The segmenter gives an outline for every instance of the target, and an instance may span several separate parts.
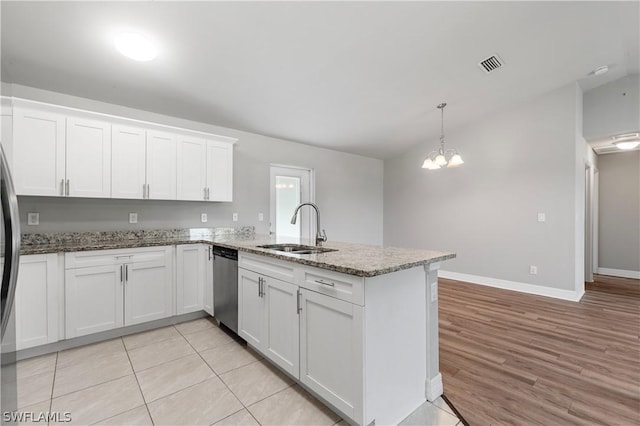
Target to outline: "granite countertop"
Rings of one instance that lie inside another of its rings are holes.
[[[21,255],[115,249],[202,243],[236,249],[240,251],[257,254],[363,277],[371,277],[454,258],[455,253],[430,250],[387,247],[342,242],[326,241],[323,246],[337,251],[314,254],[291,254],[258,247],[265,244],[288,243],[315,245],[312,241],[290,238],[277,238],[267,235],[254,234],[251,226],[237,229],[230,228],[135,231],[96,232],[90,233],[28,234],[22,236]]]

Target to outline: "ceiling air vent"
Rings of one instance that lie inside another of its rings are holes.
[[[487,74],[492,72],[503,66],[504,62],[497,54],[495,54],[483,60],[478,64],[483,71]]]

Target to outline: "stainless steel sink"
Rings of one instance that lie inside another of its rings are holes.
[[[313,254],[337,251],[336,249],[333,249],[316,246],[311,246],[296,244],[271,244],[267,245],[261,245],[256,247],[274,250],[292,254]]]

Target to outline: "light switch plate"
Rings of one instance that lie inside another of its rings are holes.
[[[39,213],[35,212],[30,212],[28,213],[27,214],[27,224],[30,225],[39,225]]]
[[[537,217],[538,222],[546,222],[546,214],[544,213],[539,213],[538,212]]]
[[[529,273],[532,275],[537,275],[538,269],[537,271],[537,266],[530,265],[530,269]]]
[[[433,302],[437,301],[438,297],[438,292],[437,283],[432,283],[431,286],[431,302]]]
[[[236,222],[238,221],[238,213],[233,213],[232,218],[233,221]]]
[[[258,221],[263,221],[264,219],[264,215],[261,211],[259,214],[258,212]]]
[[[134,224],[138,223],[138,214],[136,213],[129,213],[129,222],[130,224]]]
[[[202,223],[206,223],[208,220],[208,218],[207,213],[201,213],[201,221]]]

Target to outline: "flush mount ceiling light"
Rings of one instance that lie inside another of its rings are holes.
[[[446,166],[447,167],[456,167],[464,163],[459,153],[454,149],[445,149],[444,124],[444,109],[447,104],[445,103],[441,103],[436,107],[441,110],[441,127],[440,146],[437,151],[432,151],[423,162],[422,168],[425,168],[429,170],[436,170]]]
[[[640,145],[640,133],[629,133],[631,134],[626,134],[615,136],[612,139],[614,140],[613,144],[619,149],[624,150],[630,150],[634,149]]]
[[[117,35],[115,39],[115,46],[120,53],[129,58],[137,61],[144,62],[153,60],[157,55],[157,48],[151,40],[147,36],[134,32],[124,32]]]

